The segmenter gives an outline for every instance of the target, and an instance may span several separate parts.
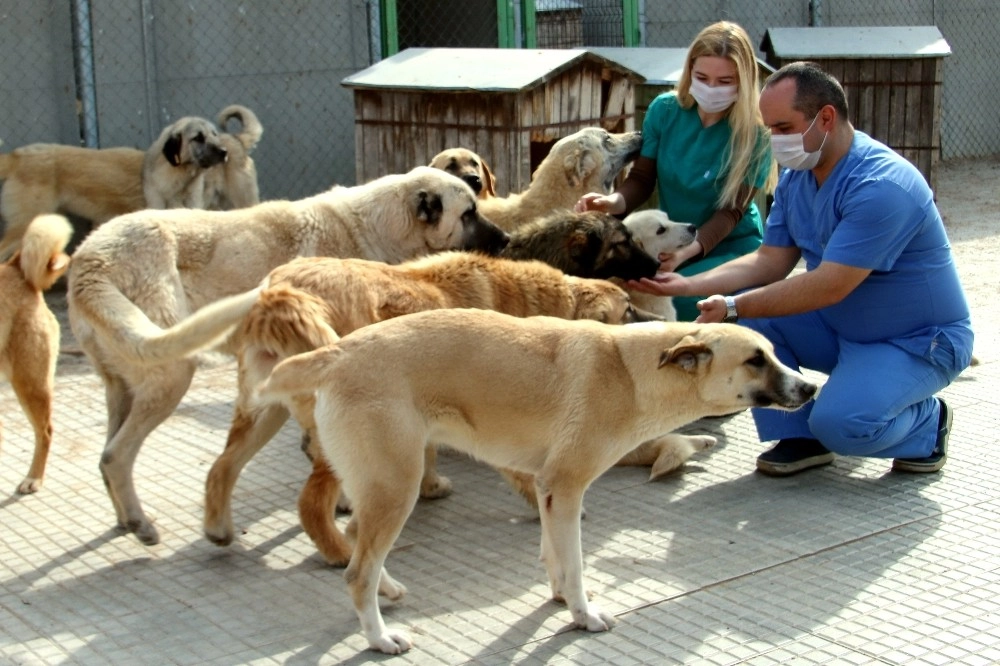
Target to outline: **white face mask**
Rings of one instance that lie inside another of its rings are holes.
[[[737,100],[738,90],[736,85],[712,87],[697,79],[692,79],[689,92],[698,104],[699,108],[708,113],[716,113],[725,110]]]
[[[811,170],[817,165],[820,158],[822,149],[828,136],[827,132],[819,149],[813,152],[806,151],[804,145],[804,137],[812,128],[815,124],[818,114],[804,133],[780,135],[771,134],[771,141],[772,154],[779,166],[795,170]]]

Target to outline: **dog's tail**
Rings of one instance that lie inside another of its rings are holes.
[[[251,309],[240,332],[240,339],[245,343],[281,359],[313,350],[336,342],[340,337],[328,322],[334,321],[331,306],[324,300],[304,291],[285,285],[279,285],[262,290],[258,299]]]
[[[248,152],[254,148],[262,136],[263,128],[257,116],[249,109],[241,105],[229,105],[221,110],[217,117],[217,125],[221,130],[227,131],[228,121],[235,118],[241,125],[240,131],[233,134],[242,144]]]
[[[203,307],[165,330],[153,322],[113,285],[106,282],[89,282],[82,288],[70,281],[70,308],[86,311],[88,324],[105,332],[113,342],[118,353],[128,357],[132,362],[143,365],[158,365],[189,356],[222,342],[244,318],[259,296],[260,288],[221,299]],[[79,296],[84,290],[87,294],[85,300]]]
[[[266,402],[278,401],[288,403],[295,396],[315,391],[322,386],[328,373],[328,365],[340,351],[337,344],[290,357],[277,364],[269,376],[255,391],[259,400]]]
[[[12,263],[18,265],[27,283],[36,291],[44,291],[50,288],[68,269],[71,257],[64,251],[73,234],[73,227],[65,217],[55,214],[39,215],[29,224],[21,241],[20,251],[11,259]]]

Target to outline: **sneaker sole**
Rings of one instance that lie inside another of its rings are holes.
[[[835,457],[833,453],[827,453],[819,455],[805,458],[788,463],[776,463],[758,459],[756,462],[756,469],[763,474],[770,476],[780,477],[792,475],[809,469],[826,465],[832,463]]]
[[[912,473],[931,473],[939,471],[943,468],[947,460],[947,444],[945,444],[944,452],[938,460],[932,463],[923,463],[914,460],[900,459],[894,459],[892,466],[893,471]],[[953,413],[952,409],[942,401],[942,408],[946,409],[944,428],[947,434],[945,436],[945,443],[947,442],[951,432]]]

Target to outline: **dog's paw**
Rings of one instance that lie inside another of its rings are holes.
[[[149,521],[130,521],[128,524],[128,531],[134,533],[141,542],[146,545],[155,545],[160,543],[160,538],[157,529]]]
[[[440,499],[449,496],[452,492],[452,484],[449,478],[435,474],[433,477],[423,479],[421,483],[420,493],[420,497],[424,499]]]
[[[574,622],[577,627],[585,629],[591,632],[599,632],[609,630],[616,622],[615,618],[610,614],[604,611],[598,606],[588,602],[586,609],[574,609],[573,613],[574,617]]]
[[[233,532],[221,531],[217,532],[214,530],[207,527],[203,531],[205,538],[210,542],[219,547],[225,547],[231,545],[233,538]]]
[[[717,442],[717,438],[713,436],[703,435],[688,435],[688,440],[694,451],[694,452],[698,452],[706,450],[715,446]]]
[[[41,489],[43,479],[39,478],[26,477],[17,487],[17,493],[23,495],[32,494]]]
[[[407,588],[402,584],[391,577],[385,568],[382,568],[378,586],[378,594],[387,598],[393,601],[397,601],[407,594]]]
[[[388,654],[400,654],[408,650],[412,647],[412,640],[408,633],[398,630],[394,631],[386,629],[384,632],[376,636],[372,636],[368,637],[369,644],[372,649]]]
[[[707,435],[683,435],[671,434],[659,440],[661,446],[657,457],[651,467],[649,480],[653,481],[679,468],[694,454],[708,449],[714,446],[718,441],[715,437]]]

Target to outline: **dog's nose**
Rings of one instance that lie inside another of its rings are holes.
[[[687,230],[690,234],[695,235],[697,231],[697,227],[692,224],[687,225]]]
[[[481,192],[483,185],[482,179],[477,175],[468,175],[463,178],[467,184],[471,185],[470,186],[477,195]]]

